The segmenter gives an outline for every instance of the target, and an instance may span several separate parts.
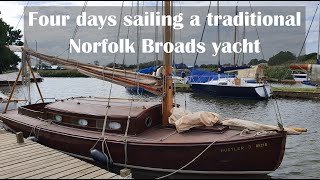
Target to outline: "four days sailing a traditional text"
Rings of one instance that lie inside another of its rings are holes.
[[[206,26],[292,26],[301,26],[301,12],[298,12],[294,15],[264,15],[260,12],[254,13],[244,12],[240,12],[236,15],[214,15],[210,13],[206,16],[207,20]],[[100,41],[90,42],[79,39],[70,39],[70,45],[69,49],[70,53],[136,53],[136,43],[129,39],[119,39],[113,42],[108,39],[103,39]],[[144,15],[137,15],[133,16],[129,15],[125,15],[122,21],[124,26],[129,27],[129,26],[144,27],[150,26],[157,27],[162,27],[166,25],[171,26],[173,30],[181,30],[184,26],[183,22],[184,18],[182,13],[172,16],[169,15],[165,16],[158,12],[144,12]],[[195,39],[191,39],[187,42],[158,42],[151,39],[145,39],[141,38],[142,53],[157,53],[164,52],[169,53],[173,52],[178,53],[204,53],[206,50],[206,43],[202,42],[197,42]],[[243,39],[242,41],[236,42],[215,42],[209,43],[212,50],[212,56],[216,56],[218,52],[227,53],[260,53],[260,40],[255,40],[249,43],[248,39]],[[103,16],[99,15],[89,15],[85,12],[82,12],[82,14],[76,17],[76,22],[77,26],[81,26],[96,27],[100,30],[107,26],[112,27],[117,25],[117,17],[114,15]],[[45,26],[60,27],[67,26],[67,22],[71,19],[69,15],[41,15],[37,12],[29,12],[29,26],[39,25],[43,27]],[[193,15],[189,17],[189,24],[194,27],[203,25],[200,21],[201,17],[197,15]]]

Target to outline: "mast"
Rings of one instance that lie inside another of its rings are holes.
[[[236,43],[237,39],[237,26],[235,26],[234,37],[234,43]],[[236,54],[234,51],[233,56],[233,64],[236,65]],[[236,7],[236,16],[238,13],[238,4]]]
[[[218,36],[218,42],[217,42],[219,45],[220,41],[220,25],[219,24],[220,24],[218,20],[218,26],[217,32]],[[221,64],[220,63],[220,49],[218,52],[218,67],[219,69]],[[219,17],[219,1],[217,1],[217,14]]]
[[[320,60],[319,50],[320,46],[319,48],[320,36],[320,12],[319,14],[319,22],[318,35],[318,42],[317,55],[317,65],[318,63],[319,65],[320,61],[319,58]]]
[[[245,54],[246,53],[242,52],[242,64],[240,65],[244,66],[244,60]],[[245,35],[245,30],[246,30],[244,25],[244,29],[243,32],[244,30],[243,34],[243,38],[241,39],[245,39],[246,33]],[[245,22],[245,17],[244,19],[244,24]]]
[[[221,58],[220,50],[218,50],[218,79],[220,79],[220,75],[221,69],[220,70],[221,66],[221,60],[220,56]],[[220,24],[218,20],[218,27],[217,31],[218,37],[218,42],[217,42],[219,45],[220,41]],[[219,1],[217,1],[217,13],[218,17],[220,15],[219,8]]]
[[[172,78],[171,59],[171,53],[166,53],[166,51],[164,55],[165,57],[165,62],[164,66],[165,70],[164,77],[163,96],[163,104],[162,102],[163,113],[162,126],[166,126],[169,124],[168,120],[171,114],[170,112],[173,106],[173,95]],[[165,30],[165,43],[170,42],[171,40],[171,29],[168,25],[168,19],[166,19]],[[171,12],[170,1],[165,1],[164,12],[165,10],[165,16],[170,16]]]

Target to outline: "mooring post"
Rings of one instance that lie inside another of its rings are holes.
[[[131,178],[132,177],[131,170],[126,168],[122,169],[120,171],[120,176],[123,178]]]
[[[17,134],[16,132],[17,143],[21,144],[24,143],[24,139],[23,134],[22,132],[18,132]]]

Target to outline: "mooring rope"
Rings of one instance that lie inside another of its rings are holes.
[[[185,165],[179,169],[171,173],[164,176],[162,176],[155,179],[161,179],[166,178],[175,174],[182,170],[191,164],[196,160],[209,149],[212,145],[216,143],[216,141],[214,141],[210,144],[200,153],[193,159]]]
[[[182,170],[191,164],[207,151],[210,147],[216,143],[218,141],[214,141],[212,142],[202,151],[194,158],[189,162],[180,168],[171,173],[168,174],[157,178],[155,179],[161,179],[166,178],[180,172]],[[239,133],[235,133],[237,134],[231,135],[231,136],[224,139],[225,140],[227,140],[239,135],[241,134]],[[222,141],[221,139],[220,141]]]

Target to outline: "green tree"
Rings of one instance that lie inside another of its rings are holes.
[[[200,68],[207,68],[207,65],[206,64],[202,64],[201,63]]]
[[[296,60],[296,56],[291,52],[287,51],[282,51],[270,58],[268,64],[271,65],[278,65],[287,64],[291,62],[294,62]]]
[[[6,46],[7,45],[15,45],[22,46],[24,42],[21,42],[22,35],[21,34],[21,30],[13,30],[14,28],[10,26],[0,18],[0,73],[1,75],[4,71],[12,69],[16,69],[16,65],[22,60],[15,53],[9,50]]]
[[[312,53],[308,54],[302,55],[298,57],[298,61],[303,61],[312,60],[316,60],[317,58],[317,53]]]
[[[262,59],[258,61],[260,63],[258,64],[264,63],[268,63],[268,61],[263,59]]]
[[[259,64],[259,63],[258,59],[254,58],[256,59],[251,59],[248,65],[255,65]]]

